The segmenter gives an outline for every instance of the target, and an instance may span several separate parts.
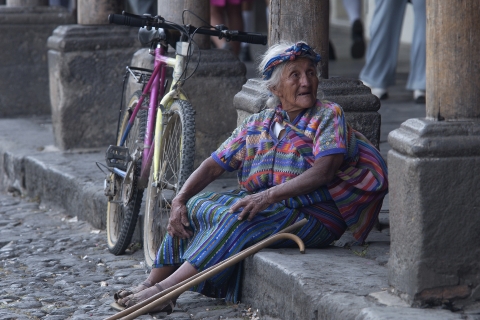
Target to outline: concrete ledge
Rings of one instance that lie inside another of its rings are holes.
[[[462,319],[462,315],[445,310],[417,309],[406,306],[391,305],[376,299],[371,294],[377,292],[385,291],[389,288],[387,280],[387,267],[380,265],[369,259],[357,256],[352,250],[342,248],[333,247],[326,249],[307,249],[303,256],[297,249],[270,249],[264,250],[245,260],[242,299],[243,303],[252,304],[259,308],[260,313],[286,320],[301,319],[368,320],[379,319],[429,319],[433,320],[446,319]],[[393,295],[392,300],[399,299]]]
[[[103,189],[101,182],[104,177],[102,172],[96,167],[95,161],[104,162],[104,155],[103,150],[78,150],[70,152],[63,152],[54,147],[52,127],[50,116],[26,119],[0,119],[0,168],[1,172],[0,189],[16,192],[39,201],[47,206],[60,207],[66,210],[69,215],[76,216],[81,220],[88,221],[94,228],[105,229],[107,199],[103,194]]]

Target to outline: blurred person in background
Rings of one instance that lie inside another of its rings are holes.
[[[229,29],[243,31],[244,29],[242,14],[242,0],[210,0],[210,22],[212,26],[221,25],[226,25]],[[216,48],[225,49],[230,49],[237,57],[240,52],[240,42],[233,41],[227,43],[224,39],[220,39],[216,37],[212,37],[211,39]]]
[[[126,0],[125,3],[125,11],[135,14],[140,15],[147,14],[145,13],[150,14],[153,16],[157,15],[157,1],[155,0]]]
[[[376,95],[380,100],[388,99],[388,87],[395,84],[395,78],[397,63],[399,45],[405,10],[407,5],[407,0],[376,0],[372,21],[370,28],[370,41],[366,57],[366,62],[360,74],[359,78],[367,86],[371,88],[372,94]],[[413,6],[415,20],[411,47],[410,60],[410,70],[406,88],[413,91],[413,98],[416,103],[425,103],[426,73],[426,5],[425,0],[410,0]]]
[[[354,59],[360,59],[364,57],[366,48],[365,44],[363,23],[361,19],[362,7],[362,0],[343,0],[343,5],[347,13],[351,27],[352,46],[351,47],[351,57]]]
[[[243,31],[248,32],[254,32],[255,26],[255,22],[254,1],[252,0],[242,0],[242,15],[244,28]],[[248,62],[252,61],[249,43],[242,42],[241,44],[240,59],[244,62]]]

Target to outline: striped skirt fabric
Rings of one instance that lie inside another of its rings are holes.
[[[226,259],[246,248],[253,245],[304,218],[308,218],[308,223],[296,232],[308,248],[318,248],[326,246],[339,237],[336,231],[332,233],[328,227],[313,215],[305,214],[302,209],[293,209],[279,203],[270,205],[267,209],[257,215],[250,221],[241,221],[237,219],[239,212],[233,213],[228,212],[229,208],[240,199],[249,194],[239,189],[224,193],[205,193],[192,197],[187,204],[190,224],[194,234],[191,239],[183,240],[166,236],[159,249],[154,267],[160,267],[168,265],[179,265],[186,261],[193,265],[197,270],[201,271]],[[239,287],[241,269],[238,265],[222,271],[207,281],[191,289],[209,296],[224,298],[228,301],[235,302],[239,300]],[[332,200],[319,204],[315,204],[315,212],[321,217],[323,209],[326,216],[330,216],[334,210],[336,215],[341,216]],[[296,247],[295,243],[289,240],[284,240],[271,247]]]

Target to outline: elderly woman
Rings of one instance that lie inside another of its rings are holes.
[[[117,303],[128,307],[180,282],[258,242],[305,217],[309,222],[296,232],[308,248],[319,248],[327,246],[337,239],[349,228],[360,243],[364,241],[374,224],[388,189],[386,165],[379,153],[369,141],[346,123],[342,108],[334,102],[317,100],[318,76],[316,67],[321,57],[304,42],[294,44],[281,43],[273,46],[267,51],[259,68],[263,75],[264,85],[272,94],[267,104],[274,106],[249,117],[232,134],[190,177],[173,201],[167,234],[158,252],[155,266],[146,281],[133,290],[120,291],[115,296]],[[240,266],[225,270],[193,289],[210,296],[223,297],[231,301],[238,301]],[[198,193],[225,171],[237,170],[240,189],[222,193]],[[283,241],[275,247],[287,247],[295,245],[290,241]],[[170,311],[174,308],[171,304],[162,307],[163,311]]]

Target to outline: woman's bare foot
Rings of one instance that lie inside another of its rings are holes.
[[[155,284],[153,283],[147,279],[142,283],[136,287],[132,289],[123,289],[119,291],[114,294],[114,300],[118,303],[119,300],[127,297],[131,295],[133,295],[153,286]]]
[[[117,303],[121,306],[128,308],[141,302],[147,299],[164,290],[158,283],[152,286],[136,293],[132,295],[127,296],[124,298],[117,300]],[[173,312],[174,306],[174,301],[170,300],[165,303],[150,310],[150,312],[161,312],[161,311],[169,313]]]
[[[132,289],[123,289],[119,291],[114,294],[114,299],[118,304],[118,300],[125,298],[128,296],[135,294],[153,286],[156,283],[158,283],[163,280],[170,276],[179,267],[175,266],[165,266],[161,268],[154,268],[150,273],[147,279],[142,283],[136,287]]]

